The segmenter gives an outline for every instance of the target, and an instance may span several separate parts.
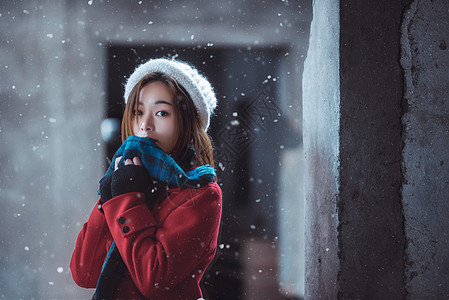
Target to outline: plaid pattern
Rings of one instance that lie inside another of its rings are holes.
[[[105,175],[105,177],[112,173],[114,170],[114,162],[117,157],[122,156],[118,166],[123,164],[126,159],[131,159],[136,156],[140,157],[143,165],[152,177],[166,183],[175,186],[200,188],[199,187],[214,181],[215,175],[214,169],[209,165],[201,166],[186,172],[180,167],[176,161],[161,149],[149,138],[143,138],[132,135],[128,137],[115,154],[111,164]]]

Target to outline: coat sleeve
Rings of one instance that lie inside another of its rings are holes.
[[[72,276],[76,284],[85,288],[95,288],[101,271],[102,265],[107,254],[108,245],[112,244],[112,237],[110,233],[104,216],[96,206],[95,206],[89,217],[88,221],[84,225],[77,238],[75,248],[72,255],[70,265]]]
[[[171,210],[164,220],[156,220],[144,202],[144,196],[140,193],[127,193],[114,198],[103,205],[107,223],[121,255],[135,284],[142,294],[147,297],[157,296],[162,289],[169,290],[174,287],[188,276],[202,276],[203,270],[198,269],[199,265],[206,259],[210,259],[216,250],[221,212],[221,191],[216,183],[199,189],[187,189],[169,195],[164,201],[172,201],[168,206]],[[165,215],[165,211],[159,215]]]

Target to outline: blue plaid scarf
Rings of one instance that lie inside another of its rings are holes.
[[[100,181],[113,172],[116,158],[122,156],[118,165],[122,165],[127,158],[140,157],[142,164],[153,178],[167,185],[181,187],[189,187],[198,188],[208,184],[215,180],[215,173],[213,168],[209,165],[200,166],[192,170],[186,171],[171,157],[156,145],[151,139],[134,136],[129,136],[118,150],[114,156],[111,164],[105,175]],[[113,241],[105,261],[103,265],[101,273],[97,283],[97,287],[92,299],[112,299],[114,295],[123,273],[126,268],[114,241]],[[152,197],[158,197],[161,193],[157,193]]]
[[[114,156],[111,164],[105,175],[105,177],[112,173],[114,170],[114,163],[117,157],[122,156],[120,160],[119,165],[123,164],[126,159],[131,159],[136,156],[140,157],[143,165],[152,177],[166,183],[174,186],[187,187],[198,187],[213,181],[215,177],[214,169],[209,165],[201,166],[186,172],[180,167],[176,161],[157,146],[153,140],[132,135],[127,138],[120,148],[119,148]]]

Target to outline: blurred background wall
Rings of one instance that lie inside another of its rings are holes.
[[[176,57],[192,62],[214,82],[220,106],[210,131],[216,147],[217,168],[224,195],[224,212],[217,258],[203,284],[211,299],[225,299],[230,295],[242,299],[265,299],[298,298],[304,295],[304,266],[302,166],[302,140],[301,74],[308,44],[309,25],[311,20],[311,1],[119,1],[115,0],[57,1],[31,1],[2,1],[0,5],[0,146],[0,197],[1,201],[0,260],[0,297],[6,299],[87,299],[93,294],[76,286],[72,280],[68,266],[76,237],[97,199],[98,180],[102,177],[114,146],[102,139],[100,128],[104,118],[119,118],[124,79],[134,67],[149,57],[160,56]]]

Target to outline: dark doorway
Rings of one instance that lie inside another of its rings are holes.
[[[246,279],[251,271],[251,262],[262,259],[269,263],[261,269],[255,271],[261,280],[253,282],[266,286],[268,282],[275,296],[278,291],[276,273],[276,258],[275,251],[277,236],[276,223],[277,183],[279,164],[279,153],[286,143],[285,139],[290,133],[281,113],[278,87],[280,86],[279,69],[284,50],[280,48],[253,48],[249,47],[219,48],[210,45],[194,47],[160,46],[156,47],[127,47],[115,46],[108,48],[108,66],[107,117],[121,119],[123,110],[123,91],[126,78],[136,66],[151,58],[166,57],[173,57],[190,63],[209,79],[214,87],[218,101],[218,107],[212,119],[209,130],[215,149],[215,165],[218,176],[218,181],[223,191],[223,213],[219,244],[215,261],[203,279],[203,287],[207,299],[245,299],[246,289],[250,281]],[[266,245],[274,251],[262,253],[257,259],[247,247],[251,245]],[[107,146],[107,158],[112,158],[115,151],[121,145],[118,138]]]

